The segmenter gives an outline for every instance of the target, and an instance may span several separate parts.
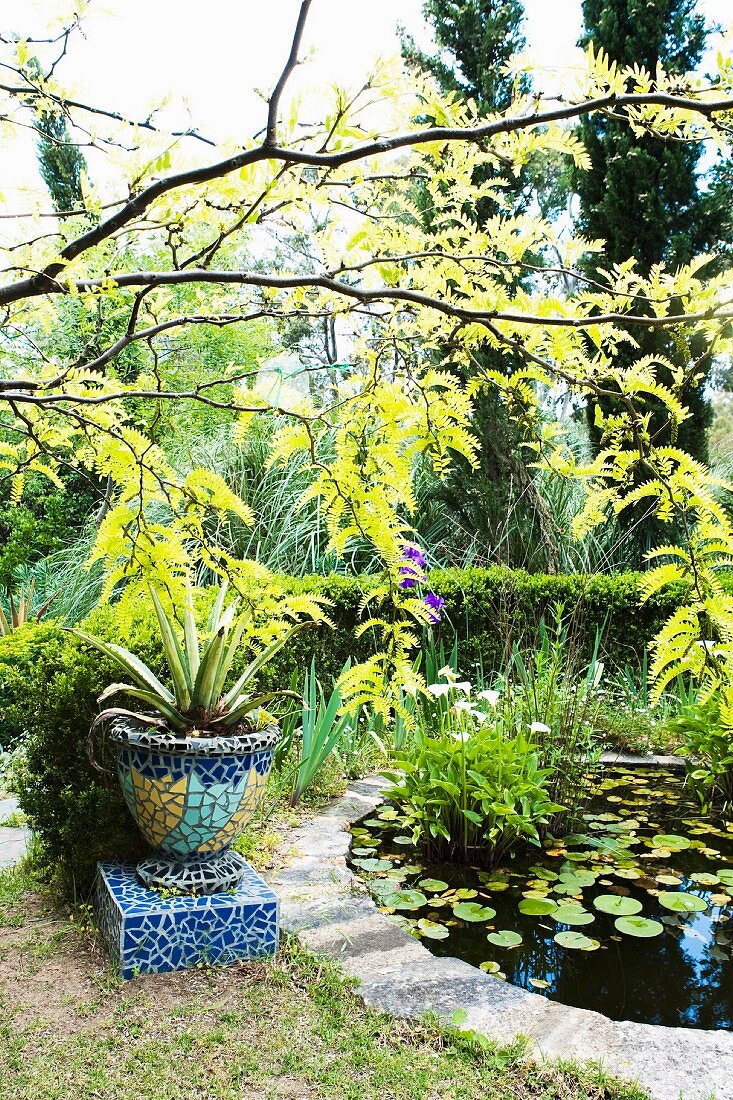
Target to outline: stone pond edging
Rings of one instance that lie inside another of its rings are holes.
[[[613,1021],[596,1012],[566,1006],[507,983],[456,958],[434,956],[425,946],[379,911],[365,887],[346,864],[352,837],[348,828],[373,812],[384,800],[379,776],[352,783],[343,796],[306,824],[289,831],[284,841],[290,853],[288,865],[267,876],[281,900],[281,924],[310,950],[338,960],[346,974],[358,980],[357,992],[368,1006],[397,1016],[415,1018],[431,1011],[447,1022],[460,1009],[466,1014],[461,1025],[507,1045],[519,1036],[528,1037],[532,1054],[541,1057],[597,1061],[617,1076],[636,1081],[656,1100],[733,1100],[733,1034],[725,1031],[708,1031]],[[665,758],[633,758],[614,753],[613,763],[668,764]]]

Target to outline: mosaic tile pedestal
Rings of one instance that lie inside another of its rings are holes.
[[[246,864],[240,885],[231,893],[164,898],[142,885],[137,878],[135,863],[99,863],[95,889],[94,906],[100,930],[125,980],[140,974],[160,973],[184,969],[198,965],[225,965],[237,961],[271,956],[277,951],[279,926],[279,901],[270,886]]]

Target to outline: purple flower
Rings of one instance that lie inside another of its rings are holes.
[[[408,562],[412,562],[417,570],[424,570],[426,565],[426,560],[422,552],[419,547],[413,544],[408,544],[403,548],[402,560]]]
[[[400,577],[399,586],[404,589],[414,588],[419,583],[423,583],[426,579],[423,571],[426,565],[425,557],[419,547],[413,544],[405,544],[401,558],[405,564],[400,567],[399,572]]]
[[[431,623],[437,623],[441,621],[442,617],[441,613],[442,609],[445,605],[445,600],[440,596],[432,592],[426,594],[424,598],[424,602],[428,609],[429,613],[429,619]]]

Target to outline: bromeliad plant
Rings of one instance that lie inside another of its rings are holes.
[[[250,618],[249,612],[239,612],[240,598],[236,598],[224,609],[227,587],[222,583],[209,619],[206,640],[199,639],[190,592],[186,599],[182,637],[174,620],[166,614],[158,594],[151,587],[150,592],[158,621],[165,658],[169,669],[172,688],[168,688],[141,659],[123,647],[74,630],[75,634],[112,660],[129,675],[133,683],[113,683],[99,697],[99,703],[121,693],[141,701],[151,712],[139,712],[117,707],[103,710],[96,718],[94,726],[112,718],[128,718],[137,723],[165,728],[180,734],[208,736],[233,734],[243,725],[256,728],[270,717],[264,710],[265,705],[278,697],[288,696],[299,699],[296,693],[287,689],[258,693],[254,688],[256,676],[272,657],[299,631],[311,624],[301,621],[257,654],[227,691],[225,685]]]

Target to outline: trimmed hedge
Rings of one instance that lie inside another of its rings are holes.
[[[21,803],[39,840],[47,865],[61,871],[63,888],[84,892],[90,885],[98,858],[134,858],[141,850],[141,840],[125,809],[114,774],[95,771],[87,757],[87,732],[97,709],[96,696],[120,675],[115,666],[53,623],[33,624],[0,641],[0,743],[7,748],[22,737],[28,747]],[[646,645],[680,601],[683,590],[670,588],[640,609],[638,602],[638,574],[611,576],[541,576],[498,568],[434,571],[428,585],[447,602],[439,632],[450,645],[454,630],[460,639],[460,664],[468,676],[480,661],[485,670],[501,667],[509,642],[532,644],[541,617],[560,601],[574,618],[577,634],[590,652],[597,628],[605,628],[604,647],[607,659],[620,665],[639,664]],[[349,655],[359,660],[373,651],[373,638],[354,636],[361,601],[371,581],[334,575],[286,580],[290,591],[319,593],[333,602],[329,614],[337,626],[333,631],[324,626],[301,632],[267,667],[262,678],[263,685],[287,684],[294,669],[305,671],[314,655],[320,676],[325,682],[338,673]],[[83,623],[84,630],[134,649],[158,674],[165,669],[154,614],[146,603],[124,600],[97,610]],[[211,602],[211,591],[200,594],[202,609]]]

